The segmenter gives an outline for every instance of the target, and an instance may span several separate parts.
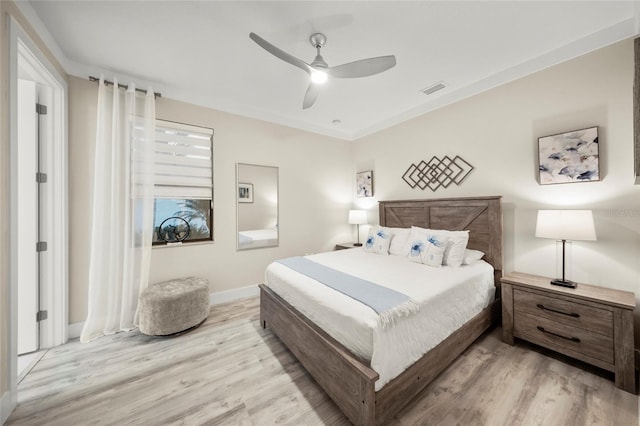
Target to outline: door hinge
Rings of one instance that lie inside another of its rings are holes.
[[[37,172],[36,175],[36,182],[39,183],[46,183],[47,181],[47,174],[42,172]]]
[[[36,243],[36,252],[42,252],[47,250],[47,242],[44,241],[40,241]]]
[[[47,319],[48,317],[48,311],[44,310],[41,310],[37,312],[36,317],[36,321],[39,322]]]
[[[36,103],[36,113],[40,115],[46,115],[47,113],[47,106],[42,104]]]

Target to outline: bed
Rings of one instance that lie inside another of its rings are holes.
[[[238,232],[238,248],[256,248],[278,246],[278,232],[274,229],[258,229],[256,230],[247,230]]]
[[[382,386],[376,386],[381,377],[365,355],[342,344],[273,290],[265,285],[261,285],[261,299],[260,320],[263,327],[269,326],[352,422],[356,424],[368,425],[385,424],[478,337],[498,319],[500,302],[496,299],[407,368]],[[480,197],[380,202],[380,226],[406,228],[413,226],[435,229],[470,230],[468,248],[485,252],[484,260],[493,267],[493,285],[497,287],[502,273],[502,233],[500,197]],[[383,371],[382,379],[389,375]]]

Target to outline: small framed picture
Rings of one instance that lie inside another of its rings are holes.
[[[600,181],[598,126],[559,134],[542,137],[538,139],[539,157],[539,181],[541,185],[565,183]]]
[[[371,171],[358,172],[356,178],[356,183],[357,197],[373,197],[373,172]]]
[[[238,183],[238,203],[253,203],[253,184],[247,183]]]

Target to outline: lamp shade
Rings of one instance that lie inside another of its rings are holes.
[[[536,237],[560,240],[573,240],[596,241],[596,236],[595,229],[591,210],[538,210],[536,230]]]
[[[349,210],[348,223],[351,224],[366,224],[367,222],[367,215],[365,210]]]

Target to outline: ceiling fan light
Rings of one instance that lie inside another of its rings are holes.
[[[312,83],[317,84],[323,84],[327,81],[328,77],[327,73],[322,71],[316,70],[315,70],[311,73],[310,78]]]

